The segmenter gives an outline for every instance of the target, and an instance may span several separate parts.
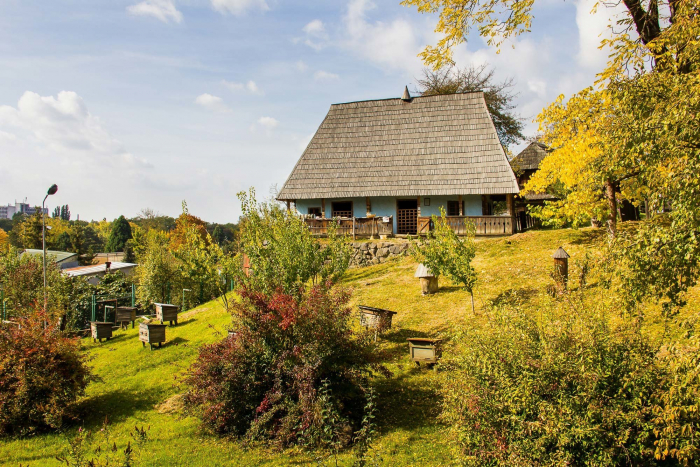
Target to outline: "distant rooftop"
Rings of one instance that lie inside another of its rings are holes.
[[[67,275],[73,277],[77,276],[101,274],[102,273],[106,273],[106,264],[99,264],[97,265],[84,266],[64,269],[63,272]],[[122,269],[131,268],[137,266],[137,264],[120,262],[112,262],[110,266],[110,271],[112,272]]]
[[[48,258],[52,257],[56,263],[60,263],[65,262],[72,259],[77,259],[77,253],[50,250],[45,251]],[[43,250],[39,249],[25,249],[24,253],[28,254],[33,255],[43,256]]]

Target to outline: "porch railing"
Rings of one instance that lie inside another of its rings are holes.
[[[305,218],[306,223],[313,235],[322,236],[327,235],[331,223],[335,221],[337,225],[337,233],[341,235],[346,235],[356,237],[367,237],[393,234],[393,216],[381,217],[368,218],[364,217],[358,218]],[[387,218],[388,222],[383,221]]]
[[[474,223],[476,228],[476,235],[488,236],[507,235],[514,233],[513,226],[513,218],[510,216],[450,216],[445,218],[448,226],[459,235],[466,235],[466,227],[465,222],[468,220]],[[418,234],[426,234],[430,229],[431,217],[418,217]]]

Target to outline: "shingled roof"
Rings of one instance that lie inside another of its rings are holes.
[[[288,178],[278,196],[279,200],[289,200],[319,198],[344,198],[366,196],[421,196],[467,194],[495,194],[518,193],[518,185],[499,140],[486,106],[482,92],[354,102],[333,105]]]
[[[532,142],[512,160],[513,167],[522,170],[537,170],[541,162],[548,154],[548,149],[545,144],[538,142]]]

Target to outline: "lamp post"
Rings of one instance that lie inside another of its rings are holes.
[[[49,195],[54,195],[57,191],[58,188],[56,184],[53,184],[48,190],[46,195],[42,203],[42,235],[43,269],[43,282],[44,304],[44,312],[48,311],[47,310],[47,293],[46,289],[47,285],[46,274],[46,260],[45,225],[45,219],[46,215],[45,210],[45,202]]]

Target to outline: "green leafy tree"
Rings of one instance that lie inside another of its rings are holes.
[[[471,263],[476,253],[476,246],[474,242],[475,230],[474,224],[468,220],[465,220],[466,230],[466,235],[460,238],[448,224],[444,208],[441,208],[441,214],[439,218],[433,214],[432,221],[434,227],[413,251],[415,259],[426,266],[433,274],[446,276],[454,283],[460,285],[471,294],[472,313],[475,311],[474,298],[474,289],[477,282],[477,275]]]
[[[176,259],[168,248],[169,239],[166,233],[156,230],[151,230],[146,234],[144,245],[137,250],[138,254],[137,259],[139,266],[136,272],[139,285],[137,292],[138,302],[144,306],[150,306],[153,302],[162,303],[167,302],[173,298],[173,291],[177,291],[180,285]]]
[[[21,222],[17,229],[19,237],[19,242],[21,247],[29,249],[42,249],[42,229],[43,229],[41,208],[38,208],[32,216],[22,216],[18,218],[22,221]]]
[[[53,248],[59,251],[65,251],[69,252],[72,251],[72,246],[71,237],[69,231],[64,231],[57,237],[55,242]]]
[[[277,204],[265,203],[258,204],[255,198],[255,193],[252,188],[248,193],[242,192],[238,194],[243,212],[240,234],[241,252],[249,257],[250,263],[250,275],[246,277],[239,274],[241,280],[247,283],[254,283],[256,288],[271,293],[279,287],[287,293],[296,294],[304,286],[310,282],[314,284],[337,281],[348,268],[351,252],[346,239],[336,234],[333,226],[329,229],[328,242],[323,245],[313,236],[304,221],[289,211],[283,210]]]
[[[462,69],[453,67],[434,70],[428,68],[424,69],[422,78],[418,80],[419,91],[425,96],[483,91],[487,107],[492,119],[501,143],[506,148],[523,140],[523,119],[514,111],[515,107],[513,101],[518,96],[511,91],[514,85],[513,79],[509,78],[501,82],[497,82],[494,77],[494,69],[488,69],[486,64]]]
[[[70,251],[79,254],[79,261],[81,265],[89,265],[93,263],[95,257],[93,248],[88,243],[87,238],[89,227],[84,223],[76,222],[72,227],[69,234],[71,247]]]
[[[70,221],[71,214],[68,205],[62,205],[60,209],[60,218],[65,221]]]
[[[111,225],[110,234],[106,246],[106,251],[111,252],[123,252],[126,244],[132,237],[131,227],[123,215],[117,218]]]

